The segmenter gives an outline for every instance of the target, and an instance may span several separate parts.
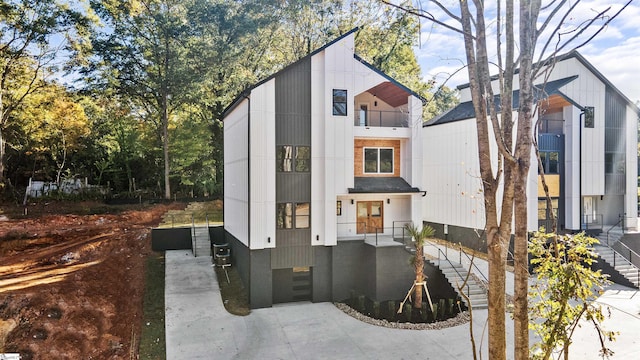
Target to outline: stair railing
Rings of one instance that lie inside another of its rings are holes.
[[[614,257],[614,263],[613,265],[615,269],[616,263],[616,258],[619,257],[625,260],[625,263],[627,263],[631,265],[636,268],[637,273],[638,277],[638,281],[640,281],[640,267],[638,267],[635,263],[634,265],[633,258],[634,256],[638,259],[640,260],[640,255],[623,243],[619,241],[618,246],[622,246],[624,251],[629,253],[629,257],[627,258],[620,252],[612,248]]]
[[[470,263],[482,277],[486,283],[488,283],[488,279],[487,278],[484,274],[477,266],[475,263],[467,253],[463,251],[462,245],[460,243],[460,247],[459,250],[461,254],[464,254],[467,259]]]
[[[447,254],[440,249],[437,245],[428,241],[426,242],[430,245],[435,247],[438,251],[438,260],[441,261],[440,253],[444,256],[444,260],[446,260],[454,271],[455,271],[461,281],[464,281],[467,277],[462,275],[457,269],[447,256]],[[467,295],[471,296],[470,295],[470,286],[468,280],[466,284]],[[458,289],[454,289],[455,291],[460,290]],[[458,285],[456,284],[451,284],[456,286]],[[447,249],[446,245],[444,249]],[[468,305],[471,306],[471,304]]]
[[[610,237],[610,233],[613,229],[622,224],[621,228],[622,230],[623,235],[624,233],[624,221],[626,214],[626,213],[622,215],[619,214],[618,216],[619,218],[618,222],[609,228],[606,233],[607,246],[611,247],[610,246],[610,241],[609,243]]]

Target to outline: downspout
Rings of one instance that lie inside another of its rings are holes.
[[[579,116],[579,139],[578,137],[579,143],[579,169],[578,176],[579,182],[578,191],[579,205],[578,209],[579,219],[579,223],[578,221],[579,227],[578,232],[582,231],[582,212],[583,208],[582,197],[582,143],[582,137],[583,125],[585,113],[583,109]]]

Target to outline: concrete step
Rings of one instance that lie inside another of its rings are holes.
[[[640,288],[640,277],[638,268],[627,260],[621,255],[611,248],[606,246],[596,245],[595,250],[599,256],[599,261],[603,261],[613,267],[615,271]],[[612,243],[613,237],[610,237],[610,243]],[[621,236],[619,236],[615,241],[617,242]],[[606,234],[604,243],[606,243]]]
[[[456,284],[461,284],[467,276],[467,270],[461,265],[448,262],[450,261],[429,260],[433,265],[437,266],[455,290],[458,291]],[[486,293],[483,287],[478,284],[473,277],[469,277],[467,284],[462,290],[470,299],[471,306],[476,309],[488,308]]]

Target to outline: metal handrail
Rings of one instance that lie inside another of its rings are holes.
[[[445,260],[449,263],[461,280],[463,280],[467,277],[462,276],[445,254],[439,247],[434,244],[429,242],[429,244],[430,244],[435,247],[438,251],[438,260],[441,261],[440,257],[440,253],[444,255],[444,260]],[[468,280],[466,284],[467,291],[467,295],[470,296],[470,286],[468,282]]]
[[[460,248],[459,250],[461,254],[464,254],[467,259],[473,266],[482,277],[484,280],[484,281],[488,283],[488,279],[487,278],[484,274],[477,266],[473,260],[472,262],[472,260],[467,253],[463,251],[462,246],[460,243]]]
[[[396,237],[395,235],[396,223],[403,223],[406,225],[401,227],[402,229],[402,235],[403,241],[406,236],[405,235],[405,226],[408,224],[413,224],[412,220],[395,220],[397,221],[392,221],[392,236],[394,240]]]
[[[629,252],[629,258],[625,258],[624,255],[611,247],[610,247],[614,252],[614,267],[615,265],[615,255],[617,254],[626,260],[630,264],[637,268],[639,267],[635,265],[632,260],[632,257],[635,256],[639,259],[640,259],[640,254],[639,254],[630,248],[625,244],[621,242],[620,242],[616,244],[618,244],[624,248],[624,250]]]
[[[624,216],[621,217],[619,214],[619,218],[618,222],[609,228],[606,233],[607,245],[608,246],[610,247],[610,241],[609,243],[610,236],[610,232],[616,227],[622,223],[622,232],[624,235]]]

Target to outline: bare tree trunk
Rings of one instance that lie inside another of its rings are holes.
[[[165,199],[171,199],[170,180],[170,173],[169,152],[168,129],[168,114],[167,97],[166,92],[163,96],[162,123],[163,144],[164,166],[164,177]]]
[[[0,189],[4,183],[5,179],[4,177],[5,167],[5,157],[6,159],[5,150],[5,143],[4,136],[2,131],[2,127],[0,125]],[[2,108],[0,104],[0,112]]]

